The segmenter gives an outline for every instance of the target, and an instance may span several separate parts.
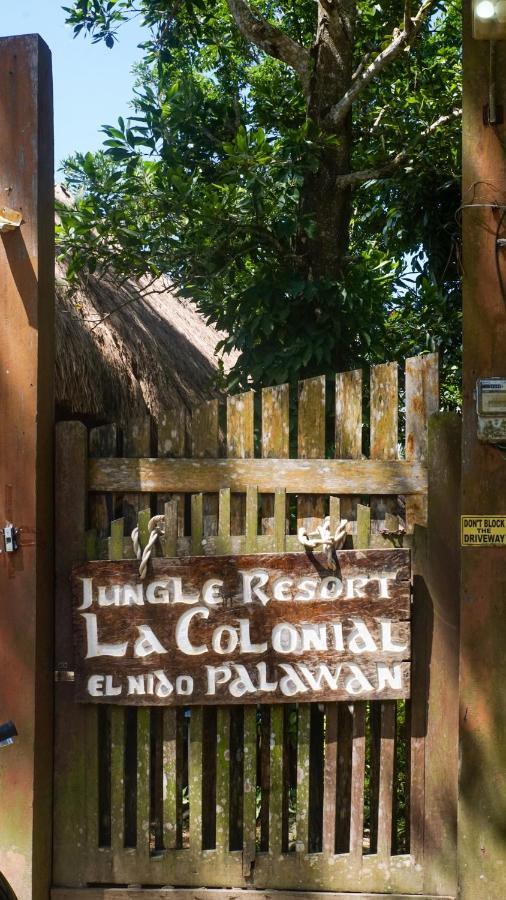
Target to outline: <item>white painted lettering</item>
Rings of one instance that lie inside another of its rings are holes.
[[[180,696],[190,696],[193,692],[194,683],[192,676],[183,674],[176,677],[176,694]]]
[[[318,595],[318,599],[326,601],[327,600],[336,600],[342,595],[343,589],[343,581],[335,576],[327,576],[322,580]]]
[[[295,652],[298,650],[300,642],[298,632],[295,626],[282,622],[274,626],[271,637],[273,649],[277,652],[285,654]]]
[[[220,606],[223,602],[223,598],[219,589],[223,586],[223,581],[218,579],[209,579],[204,584],[202,590],[202,600],[209,606]]]
[[[147,587],[145,592],[146,602],[152,604],[170,604],[170,595],[167,581],[152,581]]]
[[[408,649],[408,644],[398,644],[393,641],[392,636],[392,622],[389,620],[380,620],[382,650],[386,652],[401,653]]]
[[[315,600],[318,584],[318,579],[314,578],[306,578],[301,580],[300,580],[297,586],[297,591],[294,600],[304,602]]]
[[[105,690],[104,692],[105,696],[117,696],[121,695],[122,691],[121,685],[114,685],[113,675],[105,675]]]
[[[293,586],[293,581],[288,578],[280,577],[274,580],[272,588],[273,592],[273,599],[280,601],[290,601],[292,598],[291,590]]]
[[[301,628],[302,642],[302,651],[317,650],[322,651],[327,650],[327,636],[326,625],[324,624],[303,623],[300,627]]]
[[[268,648],[266,641],[260,644],[252,644],[250,637],[250,619],[239,619],[240,637],[240,649],[241,653],[248,653],[261,654],[266,652]]]
[[[207,689],[206,694],[213,696],[216,694],[216,687],[226,683],[230,680],[232,673],[229,663],[219,666],[206,666],[207,674]]]
[[[345,682],[345,688],[348,693],[353,696],[366,692],[370,692],[374,689],[358,665],[349,664],[349,667],[351,674]]]
[[[289,664],[281,663],[279,667],[281,669],[286,673],[279,681],[279,687],[284,696],[294,696],[300,693],[307,693],[309,689],[304,683],[293,666]]]
[[[347,587],[346,592],[346,599],[363,598],[366,596],[363,592],[363,588],[368,583],[369,579],[367,577],[357,576],[355,577],[347,578],[346,583]]]
[[[390,688],[393,690],[402,690],[402,668],[401,664],[394,664],[391,670],[385,663],[377,663],[378,692],[382,691],[386,688]]]
[[[236,629],[231,626],[225,624],[219,626],[214,630],[212,638],[212,647],[215,653],[222,655],[235,652],[233,651],[238,647],[239,639]],[[223,645],[222,640],[225,636],[225,645]]]
[[[264,692],[271,692],[275,691],[278,685],[278,682],[269,682],[267,676],[267,667],[265,662],[261,662],[256,664],[257,669],[259,678],[258,690]]]
[[[112,644],[108,643],[99,643],[98,636],[97,618],[96,614],[84,613],[80,615],[85,619],[86,625],[87,647],[87,652],[85,658],[89,659],[102,656],[122,657],[125,656],[128,646],[128,642]]]
[[[141,625],[136,627],[138,628],[139,636],[134,645],[134,656],[138,658],[143,658],[155,653],[160,654],[164,654],[168,652],[163,646],[153,632],[150,626],[145,625]]]
[[[104,675],[93,675],[88,678],[87,688],[89,695],[93,697],[100,697],[104,696],[103,688],[104,682]]]
[[[245,693],[255,693],[256,689],[251,679],[245,666],[238,664],[232,664],[238,676],[230,682],[229,689],[231,695],[237,698],[243,697]]]
[[[269,601],[269,596],[261,589],[268,584],[269,578],[269,572],[260,569],[249,572],[241,571],[243,586],[243,602],[246,604],[252,603],[254,598],[258,599],[265,606]]]
[[[338,682],[342,667],[340,664],[336,666],[333,675],[326,663],[317,665],[314,675],[306,664],[297,664],[298,671],[303,675],[311,689],[315,691],[320,691],[324,689],[322,682],[326,682],[328,689],[338,691]]]
[[[348,646],[350,651],[355,654],[360,654],[366,652],[373,652],[377,651],[377,647],[367,627],[363,621],[358,619],[351,619],[355,627],[348,638]]]
[[[81,578],[79,579],[82,583],[82,604],[78,608],[79,610],[83,610],[88,608],[92,606],[93,601],[93,597],[92,588],[93,583],[91,578]]]
[[[196,616],[200,616],[206,619],[209,617],[209,607],[199,606],[187,611],[181,615],[176,624],[175,633],[175,638],[176,644],[179,650],[188,655],[200,655],[207,652],[208,649],[206,645],[194,646],[190,641],[188,633],[191,620]]]

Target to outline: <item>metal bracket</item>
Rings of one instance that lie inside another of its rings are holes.
[[[75,674],[73,670],[63,669],[57,668],[54,672],[54,683],[74,683],[75,679]]]
[[[6,233],[19,228],[23,220],[22,213],[17,210],[14,210],[8,207],[0,206],[0,233]]]
[[[0,552],[13,553],[18,549],[18,543],[19,529],[15,527],[12,523],[7,523],[4,528],[0,530],[3,535],[4,548],[0,548]]]

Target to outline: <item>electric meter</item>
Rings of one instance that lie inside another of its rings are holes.
[[[506,443],[506,378],[495,378],[478,379],[476,390],[478,425],[478,439],[483,442],[494,443]]]

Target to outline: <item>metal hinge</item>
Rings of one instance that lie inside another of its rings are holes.
[[[75,675],[74,671],[69,670],[64,667],[57,667],[54,672],[54,679],[55,683],[73,683],[75,680]]]

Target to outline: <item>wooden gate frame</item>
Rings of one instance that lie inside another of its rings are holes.
[[[429,528],[416,526],[413,540],[415,605],[413,661],[413,695],[426,701],[412,703],[410,857],[390,857],[388,805],[384,807],[377,855],[361,856],[363,797],[357,780],[350,830],[350,853],[328,859],[322,854],[304,854],[304,828],[299,835],[302,850],[285,862],[281,856],[269,862],[263,879],[260,855],[255,874],[264,895],[279,885],[312,893],[327,884],[336,864],[343,893],[362,891],[391,891],[384,896],[399,897],[402,893],[454,898],[456,891],[456,846],[458,597],[455,505],[447,502],[458,481],[458,424],[455,418],[432,416],[428,442],[428,416],[437,405],[437,359],[427,356],[406,361],[407,462],[393,460],[397,453],[397,409],[391,398],[397,393],[397,365],[374,366],[371,375],[371,460],[361,459],[361,387],[358,372],[337,375],[336,408],[338,426],[336,451],[357,458],[351,462],[322,460],[325,450],[325,379],[315,378],[299,386],[298,447],[303,463],[288,460],[288,386],[263,390],[263,460],[253,460],[253,393],[227,399],[229,460],[219,460],[218,401],[213,401],[194,410],[192,426],[192,452],[202,463],[147,458],[150,450],[149,420],[135,423],[126,431],[123,460],[113,460],[116,438],[114,428],[95,429],[91,436],[90,454],[101,459],[87,461],[87,430],[77,422],[60,424],[57,430],[57,604],[56,657],[59,674],[56,690],[55,843],[54,897],[71,899],[85,881],[157,884],[153,862],[141,853],[121,850],[122,809],[113,807],[112,852],[94,851],[80,821],[71,818],[86,797],[91,798],[97,773],[87,767],[96,737],[96,708],[75,706],[66,673],[72,669],[68,578],[71,564],[97,554],[96,533],[85,532],[87,487],[99,492],[91,495],[93,521],[108,535],[110,501],[115,492],[127,492],[127,510],[134,510],[145,536],[150,510],[142,511],[143,497],[136,492],[177,488],[202,491],[222,484],[217,536],[207,538],[206,552],[294,549],[285,535],[285,488],[295,473],[299,490],[322,489],[322,472],[327,467],[335,480],[342,471],[348,480],[339,482],[343,494],[362,490],[371,476],[376,491],[398,492],[401,473],[404,489],[416,492],[406,500],[409,526],[425,516],[424,480],[429,470]],[[217,845],[222,851],[168,851],[175,855],[170,882],[217,886],[206,895],[227,896],[222,887],[240,881],[250,840],[246,833],[241,868],[227,844],[228,822],[217,816]],[[178,537],[177,510],[169,502],[166,512],[170,538],[164,555],[200,550],[203,533],[198,523],[218,513],[214,500],[195,492],[192,499],[193,539]],[[157,441],[161,453],[184,457],[186,425],[181,417],[167,416],[161,422]],[[256,482],[262,479],[263,488],[276,486],[271,535],[256,536]],[[390,716],[385,702],[379,790],[386,803],[393,762]],[[242,539],[230,537],[230,486],[246,491],[246,536]],[[111,559],[133,554],[121,520],[113,522],[104,550]],[[315,497],[299,497],[297,514],[309,524],[324,513]],[[364,765],[365,739],[357,717],[352,764],[359,774]],[[359,506],[356,542],[367,547],[369,540],[368,508]],[[218,759],[217,790],[227,809],[227,767],[220,772]],[[112,716],[113,742],[121,735],[120,714]],[[87,897],[103,896],[109,888],[86,889]],[[146,735],[145,711],[140,711],[140,740]],[[117,787],[122,775],[112,761],[111,776]],[[92,804],[88,825],[95,831],[97,810]],[[326,829],[336,812],[332,805],[324,812]],[[202,753],[200,736],[189,755]],[[149,799],[145,794],[137,799],[146,810]],[[330,513],[339,516],[339,506],[334,500]],[[385,539],[377,534],[373,541],[385,547]],[[330,759],[337,745],[330,743]]]

